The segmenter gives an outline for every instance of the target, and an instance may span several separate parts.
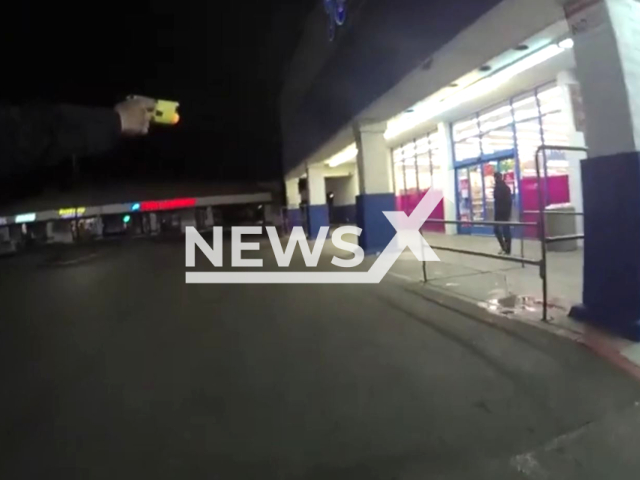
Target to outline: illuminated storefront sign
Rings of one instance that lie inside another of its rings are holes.
[[[132,211],[139,211],[141,209],[141,205],[140,203],[136,203],[132,205],[131,210]]]
[[[3,217],[0,217],[0,226],[5,225],[7,225],[7,219]]]
[[[195,207],[196,203],[196,198],[184,198],[182,199],[177,199],[157,201],[150,201],[142,202],[140,206],[140,211],[149,211],[168,210],[181,209]]]
[[[80,207],[76,209],[75,208],[71,208],[59,209],[58,213],[60,217],[65,219],[78,217],[83,215],[86,211],[86,207]]]
[[[34,222],[36,219],[36,213],[26,213],[28,214],[23,214],[15,216],[15,223],[27,223]]]

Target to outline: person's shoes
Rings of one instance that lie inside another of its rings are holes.
[[[506,252],[505,251],[501,249],[497,254],[498,255],[506,255]]]

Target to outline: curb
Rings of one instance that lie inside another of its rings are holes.
[[[587,326],[585,333],[581,340],[581,343],[598,355],[626,372],[635,378],[640,381],[640,366],[622,354],[620,349],[615,346],[615,339],[612,339],[610,336],[591,326]]]
[[[416,283],[400,276],[395,276],[406,283],[411,283],[414,288],[406,289],[427,301],[490,325],[504,330],[508,330],[508,322],[512,321],[531,326],[582,345],[607,362],[624,371],[635,379],[640,381],[640,365],[629,358],[622,353],[623,348],[629,345],[622,343],[620,339],[612,336],[589,325],[585,325],[585,332],[581,333],[552,324],[511,316],[495,314],[475,304],[465,297],[448,292],[443,292],[435,288]],[[421,289],[415,288],[420,285]]]

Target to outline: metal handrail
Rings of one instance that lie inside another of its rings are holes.
[[[536,266],[540,266],[542,261],[530,259],[524,257],[524,236],[521,239],[521,257],[509,255],[505,256],[476,251],[460,249],[450,247],[436,246],[429,244],[429,247],[434,250],[438,250],[480,257],[521,264],[523,268],[527,265]],[[425,222],[445,225],[449,224],[456,225],[466,225],[493,226],[504,225],[517,227],[528,226],[537,226],[537,223],[529,222],[476,221],[472,220],[461,221],[445,220],[430,219]],[[427,271],[426,266],[426,262],[422,261],[423,278],[425,283],[428,283]]]
[[[539,215],[539,220],[538,233],[541,246],[541,256],[540,275],[542,280],[543,298],[543,321],[547,322],[548,312],[548,286],[547,263],[547,250],[546,227],[545,215]],[[540,152],[547,150],[572,151],[588,153],[588,149],[581,147],[560,146],[550,145],[542,145],[537,148],[535,156],[535,161],[538,196],[538,209],[540,213],[545,210],[545,203],[543,197],[543,189],[541,184],[540,165]]]
[[[517,222],[495,221],[479,221],[467,220],[463,221],[429,219],[424,222],[427,223],[434,223],[446,225],[464,225],[487,226],[512,226],[516,227],[521,226],[528,227],[536,227],[538,222]]]
[[[584,216],[584,212],[559,211],[549,210],[545,210],[544,213],[548,215],[561,215],[580,216]],[[530,210],[528,211],[524,211],[521,213],[526,214],[530,214],[537,215],[541,213],[540,211],[534,210]]]
[[[566,235],[551,237],[546,237],[545,240],[547,244],[553,243],[557,243],[567,241],[584,240],[585,236],[584,234],[569,234],[571,235]]]
[[[487,253],[448,247],[436,246],[429,244],[430,249],[439,250],[456,253],[482,257],[487,258],[510,262],[517,263],[524,263],[528,265],[536,266],[540,266],[540,261],[536,260],[529,259],[524,257],[508,256],[502,256],[500,255]]]
[[[573,240],[581,240],[585,238],[585,234],[566,235],[551,237],[546,237],[545,215],[539,215],[539,222],[493,222],[468,220],[464,221],[440,220],[429,219],[424,223],[433,223],[437,224],[495,226],[500,225],[528,227],[534,226],[538,228],[538,239],[541,245],[541,260],[525,259],[523,246],[522,257],[496,255],[482,252],[438,246],[429,245],[432,249],[511,262],[540,267],[543,295],[543,308],[542,321],[548,322],[548,286],[547,263],[547,244],[555,243]],[[588,153],[588,149],[580,147],[559,146],[551,145],[542,145],[536,151],[535,158],[538,193],[539,211],[524,211],[523,214],[539,214],[543,212],[550,214],[571,215],[580,216],[585,214],[579,212],[563,212],[545,211],[541,181],[539,157],[541,152],[545,150],[553,150],[576,151]],[[426,262],[422,262],[424,280],[427,284]],[[522,237],[522,246],[524,242]]]

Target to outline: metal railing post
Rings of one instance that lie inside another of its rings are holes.
[[[425,284],[428,283],[427,268],[426,264],[427,264],[426,260],[424,258],[424,246],[422,247],[423,251],[423,259],[422,264],[423,276],[423,280]]]
[[[542,321],[547,322],[548,291],[547,278],[547,255],[546,240],[545,207],[543,197],[543,190],[541,180],[539,158],[540,153],[544,148],[544,146],[540,146],[536,151],[535,160],[537,183],[539,215],[538,224],[538,237],[540,242],[541,248],[540,276],[542,280],[543,310]]]
[[[520,227],[520,244],[521,248],[520,249],[521,257],[524,258],[525,249],[524,244],[524,234],[525,230],[524,227]],[[521,264],[522,268],[525,268],[525,264],[524,262]]]
[[[548,281],[548,264],[547,257],[548,251],[547,244],[580,239],[584,239],[584,234],[563,235],[554,237],[546,237],[546,208],[540,170],[540,153],[546,149],[587,152],[587,148],[549,145],[542,145],[536,149],[535,160],[536,174],[538,185],[538,212],[522,211],[521,216],[526,213],[531,214],[536,212],[539,216],[538,222],[523,222],[521,217],[519,222],[508,222],[461,220],[437,220],[427,219],[424,223],[434,223],[442,225],[467,225],[486,226],[507,225],[511,227],[517,227],[522,229],[520,241],[521,245],[521,254],[520,258],[513,256],[503,256],[480,252],[455,248],[431,245],[431,249],[460,254],[475,256],[507,262],[521,263],[523,267],[526,265],[538,267],[542,284],[543,308],[542,321],[549,322]],[[538,239],[541,245],[541,260],[527,259],[524,255],[524,231],[525,227],[536,227],[538,231]],[[428,280],[426,262],[423,262],[423,279],[426,284]],[[582,215],[584,213],[549,212],[555,214]],[[424,245],[421,246],[424,254]]]
[[[542,183],[541,181],[539,157],[541,152],[545,150],[578,151],[588,152],[588,149],[581,147],[574,147],[550,145],[542,145],[537,148],[535,156],[535,163],[537,180],[538,194],[538,203],[539,219],[538,223],[539,239],[541,246],[541,252],[542,256],[540,264],[540,275],[542,280],[543,300],[543,310],[542,321],[548,322],[548,285],[547,252],[546,223],[546,206],[543,197]],[[546,188],[544,193],[546,194]]]

